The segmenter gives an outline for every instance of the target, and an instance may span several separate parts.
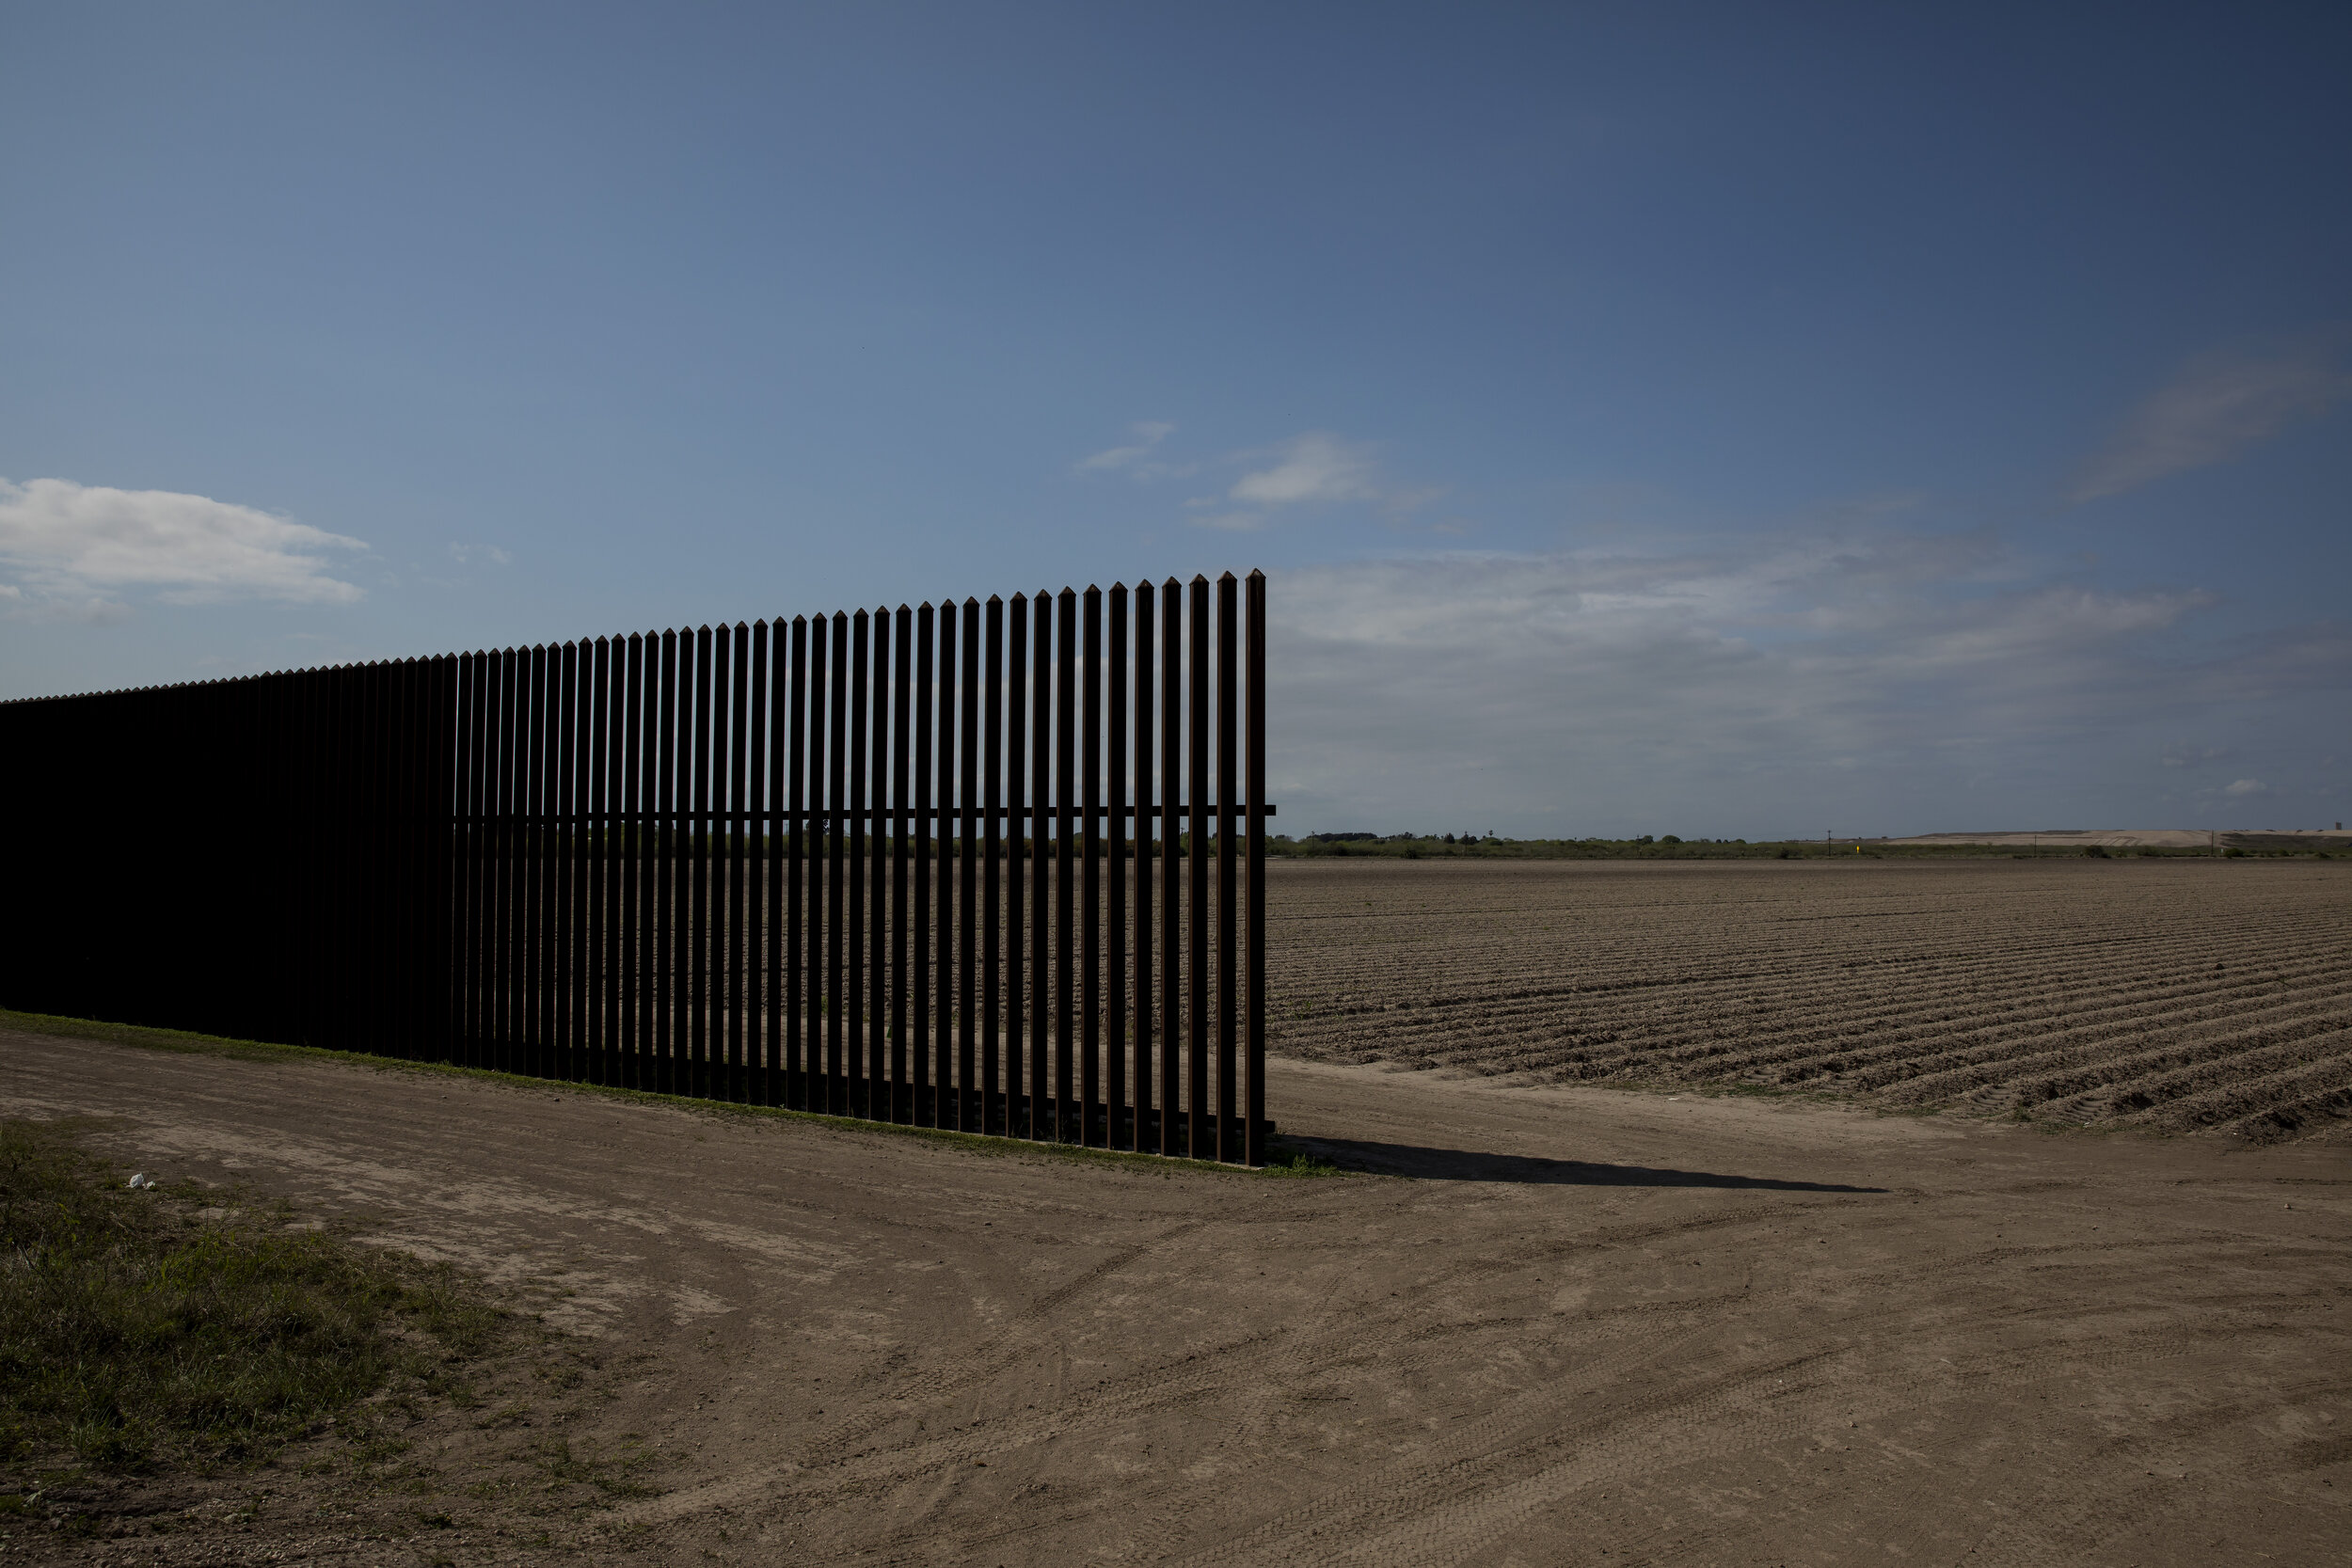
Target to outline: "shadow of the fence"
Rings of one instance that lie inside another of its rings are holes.
[[[1343,1168],[1423,1180],[1484,1181],[1586,1186],[1677,1187],[1867,1194],[1884,1193],[1890,1189],[1615,1164],[1550,1159],[1351,1139],[1284,1135],[1279,1141],[1285,1148],[1327,1160]]]

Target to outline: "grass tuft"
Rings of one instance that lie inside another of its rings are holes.
[[[0,1121],[0,1461],[71,1459],[93,1470],[119,1472],[256,1464],[398,1380],[436,1386],[456,1363],[487,1350],[503,1334],[507,1315],[457,1289],[453,1276],[378,1255],[329,1231],[292,1228],[283,1211],[202,1209],[218,1198],[191,1188],[128,1189],[120,1171],[77,1148],[71,1124]]]
[[[1350,1173],[1329,1160],[1297,1149],[1278,1149],[1271,1152],[1268,1162],[1262,1171],[1265,1176],[1277,1178],[1303,1178],[1310,1179],[1344,1176]]]

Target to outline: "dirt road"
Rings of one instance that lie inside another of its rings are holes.
[[[2341,1145],[2240,1150],[2215,1141],[2085,1135],[1795,1103],[1462,1083],[1364,1068],[1277,1064],[1271,1104],[1286,1131],[1380,1174],[1308,1180],[965,1148],[904,1137],[410,1072],[242,1062],[0,1033],[0,1114],[111,1117],[103,1146],[164,1176],[242,1180],[319,1211],[372,1215],[391,1243],[555,1291],[560,1322],[648,1354],[569,1420],[584,1444],[642,1433],[671,1454],[658,1496],[566,1525],[540,1547],[503,1503],[449,1503],[447,1528],[346,1543],[314,1521],[299,1555],[314,1560],[1309,1564],[2345,1562],[2352,1554],[2352,1165]],[[205,1538],[206,1561],[285,1550],[266,1528]],[[96,1560],[165,1560],[104,1544],[50,1549]]]

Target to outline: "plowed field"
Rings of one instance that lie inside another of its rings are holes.
[[[2352,863],[2141,860],[1925,863],[1278,863],[1269,892],[1273,1049],[1297,1057],[1529,1076],[1530,1080],[1712,1083],[1855,1094],[1892,1108],[1945,1107],[2088,1126],[2223,1132],[2267,1143],[2345,1127],[2352,1117]]]

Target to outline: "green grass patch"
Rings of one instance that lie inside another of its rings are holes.
[[[460,1365],[501,1341],[511,1320],[451,1275],[375,1252],[332,1231],[294,1227],[284,1209],[219,1208],[220,1195],[189,1187],[130,1189],[123,1171],[78,1148],[72,1124],[0,1121],[0,1462],[119,1472],[251,1465],[361,1402],[398,1386],[440,1392]]]
[[[1315,1179],[1354,1175],[1327,1159],[1295,1148],[1276,1148],[1270,1152],[1269,1162],[1262,1173],[1269,1177],[1294,1179]]]
[[[210,1036],[166,1028],[103,1022],[0,1008],[0,1025],[59,1037],[87,1038],[181,1053],[204,1054],[251,1061],[361,1060],[378,1065],[405,1067],[418,1065],[321,1049]]]

